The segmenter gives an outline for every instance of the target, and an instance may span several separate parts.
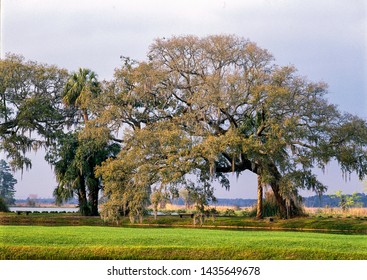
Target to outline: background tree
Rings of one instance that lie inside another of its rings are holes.
[[[14,186],[16,185],[17,181],[12,174],[9,166],[5,160],[0,160],[0,196],[5,204],[10,205],[14,204],[15,200],[14,196],[15,192]]]
[[[361,199],[360,195],[359,195],[355,192],[351,195],[346,195],[342,193],[343,192],[339,190],[333,195],[331,195],[331,198],[336,198],[340,201],[339,202],[338,206],[342,208],[343,211],[345,211],[349,208],[357,206],[361,206],[359,202],[357,202]]]
[[[170,202],[170,197],[169,193],[168,193],[163,190],[158,189],[154,189],[151,194],[150,197],[150,201],[153,207],[153,210],[154,218],[157,219],[158,209],[163,209],[165,208],[167,203]]]
[[[183,200],[185,207],[186,210],[190,209],[192,205],[193,201],[193,198],[191,193],[188,188],[183,188],[179,190],[179,197]]]

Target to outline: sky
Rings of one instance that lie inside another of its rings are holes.
[[[27,59],[63,67],[74,72],[80,67],[89,68],[96,72],[101,79],[111,79],[115,68],[121,64],[120,55],[126,56],[143,61],[154,38],[169,37],[175,35],[191,35],[204,36],[212,34],[234,34],[248,39],[267,49],[273,54],[278,65],[293,65],[299,70],[299,74],[313,81],[325,81],[329,86],[328,100],[332,103],[337,104],[340,110],[352,113],[367,119],[367,29],[367,2],[363,0],[346,1],[340,0],[190,0],[78,0],[2,0],[2,9],[1,13],[2,33],[1,51],[2,55],[9,52],[22,55]],[[30,194],[35,194],[39,197],[51,197],[56,184],[51,168],[44,160],[42,151],[29,154],[33,160],[33,168],[21,174],[17,172],[16,198],[26,198]],[[331,163],[324,173],[317,171],[321,180],[329,186],[328,194],[340,189],[345,193],[363,190],[362,184],[353,173],[349,180],[344,180],[336,163]],[[219,188],[216,192],[217,197],[236,198],[256,198],[256,176],[246,173],[238,178],[230,175],[233,184],[230,191],[226,192]]]

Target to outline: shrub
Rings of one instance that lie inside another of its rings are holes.
[[[243,209],[240,213],[240,216],[245,217],[250,217],[251,215],[251,211],[250,211],[246,209],[244,211]]]
[[[264,217],[266,217],[279,216],[280,214],[279,207],[273,192],[271,191],[267,191],[265,194],[265,198],[263,204],[263,213]]]
[[[224,213],[224,216],[236,216],[236,214],[234,210],[229,208],[227,208]]]

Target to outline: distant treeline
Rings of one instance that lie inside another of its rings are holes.
[[[307,207],[338,207],[340,200],[340,198],[336,198],[332,196],[328,195],[324,195],[320,196],[314,195],[316,196],[312,196],[304,198],[303,199],[304,205]],[[358,193],[359,199],[355,202],[362,204],[359,206],[367,207],[367,195],[363,193]],[[346,196],[351,197],[351,194]]]
[[[303,198],[303,202],[306,207],[338,207],[339,205],[340,199],[334,197],[330,195],[324,195],[320,196],[316,195],[315,196],[305,197]],[[257,199],[240,199],[238,198],[234,199],[230,199],[218,198],[216,202],[211,204],[218,206],[227,206],[250,207],[256,205]],[[54,204],[56,199],[51,198],[40,198],[36,200],[37,204]],[[363,193],[357,193],[360,198],[357,202],[362,204],[360,205],[367,208],[367,195]],[[29,199],[17,199],[15,204],[28,203]],[[181,199],[176,199],[173,203],[176,205],[184,205],[184,201],[180,198]],[[76,204],[78,203],[77,199],[72,199],[66,203],[69,204]]]

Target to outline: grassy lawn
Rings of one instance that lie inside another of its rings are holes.
[[[279,231],[247,231],[189,228],[137,228],[94,226],[25,226],[4,225],[0,227],[0,259],[305,259],[367,259],[367,235],[354,234],[350,235],[340,234]]]

